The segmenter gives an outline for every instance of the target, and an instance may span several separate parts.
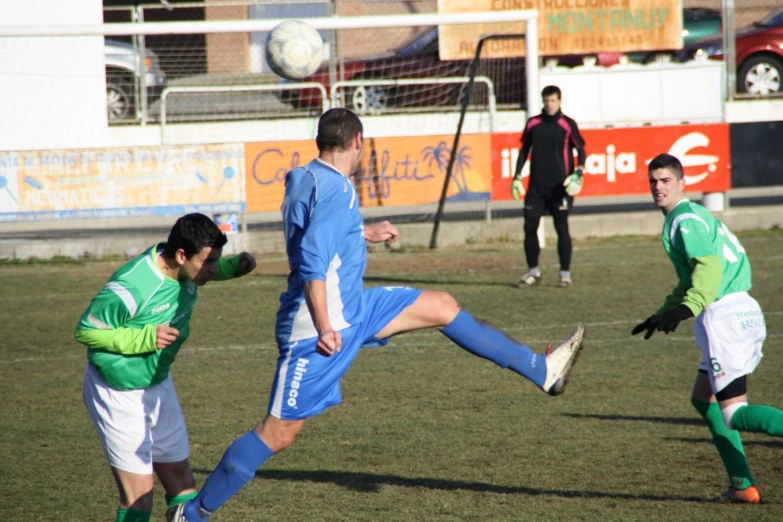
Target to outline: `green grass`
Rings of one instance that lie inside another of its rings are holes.
[[[726,488],[727,480],[707,430],[688,401],[699,357],[688,323],[669,338],[657,334],[647,343],[628,335],[633,326],[654,311],[675,282],[673,270],[657,238],[633,237],[578,242],[574,257],[574,288],[556,289],[556,252],[550,248],[543,252],[544,285],[522,291],[513,287],[524,263],[520,245],[511,243],[461,251],[370,254],[367,285],[400,284],[448,290],[471,312],[494,323],[541,352],[549,341],[561,341],[577,321],[588,322],[589,341],[565,396],[551,399],[514,374],[466,354],[434,330],[402,335],[385,348],[365,350],[343,380],[343,404],[308,422],[294,445],[261,468],[255,480],[214,517],[214,521],[493,521],[656,520],[679,521],[751,520],[780,522],[783,518],[783,442],[764,435],[744,435],[749,461],[767,502],[761,506],[724,506],[703,502]],[[1,265],[0,352],[0,521],[114,521],[117,491],[80,396],[85,352],[71,337],[79,315],[120,261]],[[257,273],[237,281],[210,284],[203,289],[192,322],[192,333],[172,372],[191,434],[191,462],[199,486],[232,440],[254,426],[265,414],[276,357],[273,330],[278,295],[285,286],[286,264],[277,257],[261,261]],[[749,381],[751,401],[783,407],[781,378],[783,314],[783,231],[740,234],[754,267],[754,295],[765,310],[768,328],[765,360]],[[163,520],[163,493],[158,487],[154,517]]]

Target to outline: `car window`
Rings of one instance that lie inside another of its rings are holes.
[[[775,11],[765,18],[758,24],[771,27],[783,26],[783,8],[781,8]]]
[[[406,43],[399,47],[396,53],[399,56],[411,56],[429,54],[438,49],[438,33],[437,28],[435,28],[426,32],[413,40]]]

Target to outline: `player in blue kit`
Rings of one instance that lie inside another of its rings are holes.
[[[261,424],[232,443],[195,498],[171,511],[167,520],[178,522],[203,522],[252,479],[257,469],[275,454],[290,446],[306,420],[341,402],[340,381],[362,347],[387,345],[391,335],[434,326],[463,349],[518,373],[552,396],[563,392],[573,365],[583,347],[584,325],[580,324],[566,341],[546,354],[537,354],[492,326],[470,316],[449,293],[401,287],[379,287],[364,290],[363,277],[366,265],[366,241],[377,243],[396,240],[399,232],[388,222],[364,226],[356,190],[349,177],[355,171],[361,158],[363,127],[357,115],[345,109],[331,109],[321,116],[316,140],[320,157],[303,166],[288,172],[282,214],[290,268],[287,291],[281,295],[275,335],[280,351],[267,414]]]

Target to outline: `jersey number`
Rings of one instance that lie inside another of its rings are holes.
[[[722,222],[721,225],[718,229],[719,234],[725,236],[734,247],[735,251],[726,243],[723,244],[722,252],[725,259],[733,264],[739,262],[739,255],[745,255],[745,251],[737,238]]]

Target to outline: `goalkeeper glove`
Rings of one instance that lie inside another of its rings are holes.
[[[659,321],[657,328],[658,331],[662,331],[667,334],[675,331],[681,321],[692,318],[694,315],[690,308],[683,304],[681,304],[662,313],[657,316]]]
[[[515,177],[512,182],[512,196],[514,200],[519,201],[525,194],[525,190],[521,178],[517,178]]]
[[[566,193],[570,196],[574,196],[580,193],[583,184],[582,169],[577,169],[564,180],[563,186],[565,187]]]

